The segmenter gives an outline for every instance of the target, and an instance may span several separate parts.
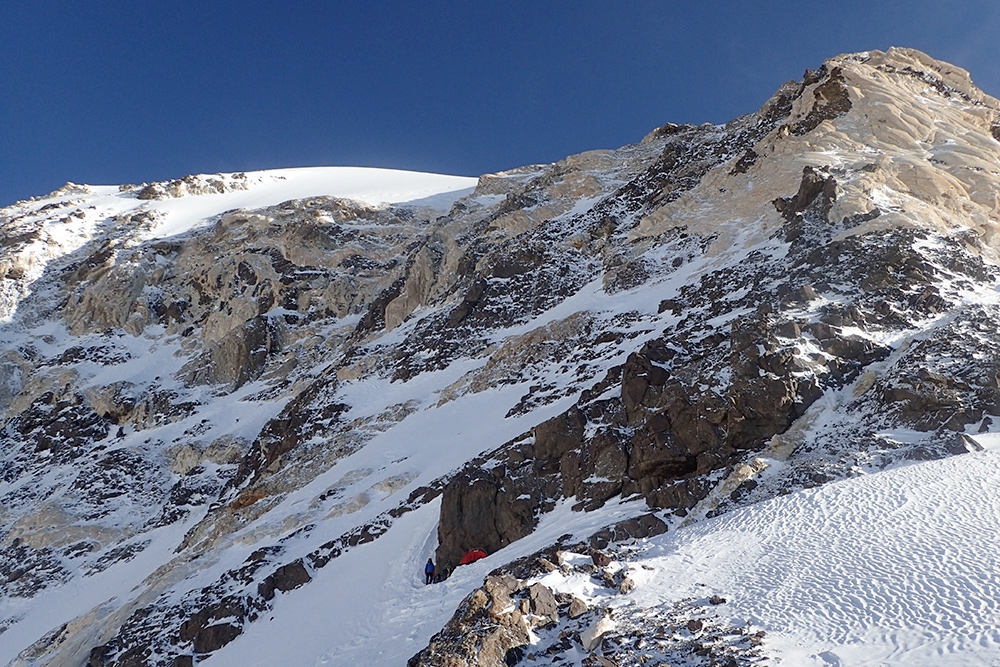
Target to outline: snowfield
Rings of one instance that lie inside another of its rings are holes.
[[[295,199],[323,196],[332,196],[374,205],[387,204],[409,204],[445,211],[457,200],[471,193],[477,182],[477,178],[388,169],[353,167],[307,167],[245,173],[247,189],[215,194],[182,197],[154,202],[150,208],[165,213],[168,220],[155,230],[159,237],[188,231],[197,222],[232,208],[257,209]]]
[[[1000,554],[997,550],[1000,509],[1000,451],[986,451],[933,462],[919,463],[802,491],[678,530],[635,550],[636,561],[655,567],[652,575],[633,594],[635,605],[652,606],[665,599],[716,593],[731,600],[721,611],[769,632],[768,649],[787,665],[916,665],[999,664],[1000,652]]]
[[[767,631],[765,651],[777,664],[823,667],[978,665],[1000,665],[1000,551],[1000,450],[994,449],[947,459],[913,464],[809,489],[702,521],[627,546],[625,564],[637,585],[634,592],[603,600],[613,606],[646,609],[654,622],[657,607],[680,599],[720,595],[729,601],[715,608],[731,625]],[[630,515],[628,502],[601,509],[600,519],[563,508],[546,517],[536,533],[473,566],[462,567],[445,583],[424,587],[420,568],[434,549],[437,502],[404,517],[383,539],[351,551],[304,590],[277,602],[273,621],[252,624],[244,635],[202,663],[226,667],[401,665],[446,622],[465,595],[493,568],[544,546],[568,531],[584,539],[589,528]],[[588,578],[555,572],[540,579],[546,586],[593,603],[602,596]],[[983,446],[995,446],[986,435]]]

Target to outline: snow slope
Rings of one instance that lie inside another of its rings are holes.
[[[330,196],[353,200],[373,205],[410,203],[446,211],[455,201],[472,192],[477,182],[476,178],[377,168],[345,167],[311,167],[251,172],[246,172],[247,189],[151,202],[150,209],[166,213],[166,221],[155,229],[156,236],[165,236],[183,232],[209,217],[234,208],[262,208],[290,200],[311,197]]]
[[[641,606],[652,606],[665,599],[716,592],[730,599],[723,612],[769,632],[768,648],[787,665],[893,665],[995,664],[1000,654],[1000,555],[995,547],[1000,521],[1000,452],[986,451],[872,474],[792,494],[686,528],[634,551],[637,562],[655,568],[644,582],[639,569],[634,602]]]
[[[1000,452],[995,449],[943,460],[913,464],[790,494],[634,543],[624,549],[625,565],[638,586],[631,595],[606,597],[585,577],[552,573],[539,580],[556,591],[572,593],[591,604],[602,602],[645,614],[655,623],[657,608],[685,598],[722,595],[729,603],[715,608],[731,625],[767,631],[766,653],[781,664],[819,667],[997,665],[1000,651],[1000,555],[995,547],[1000,524]],[[461,569],[446,583],[424,587],[419,567],[433,551],[436,503],[412,514],[392,528],[381,545],[366,545],[345,556],[336,570],[322,573],[305,591],[278,601],[272,620],[255,624],[242,636],[201,664],[224,667],[261,667],[278,664],[297,667],[402,664],[445,621],[464,596],[494,567],[541,547],[575,528],[582,539],[595,517],[564,511],[553,512],[534,535],[479,563]],[[621,505],[600,510],[606,523],[628,513]],[[367,554],[383,547],[398,556],[390,561]]]

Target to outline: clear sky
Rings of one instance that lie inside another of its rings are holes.
[[[590,0],[422,1],[338,0],[293,2],[0,0],[0,206],[53,190],[66,182],[109,184],[164,180],[189,174],[319,165],[377,166],[472,175],[558,159],[572,153],[633,143],[664,122],[723,122],[758,108],[781,84],[839,53],[907,45],[966,68],[984,91],[1000,97],[1000,3],[996,0],[715,1]]]

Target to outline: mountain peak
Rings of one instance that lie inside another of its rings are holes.
[[[926,226],[948,229],[971,220],[979,233],[993,238],[993,223],[998,217],[997,201],[992,186],[1000,156],[1000,102],[975,88],[966,72],[913,50],[894,48],[885,53],[877,51],[843,55],[827,60],[819,70],[808,70],[801,82],[787,84],[758,112],[729,125],[761,127],[777,114],[788,115],[753,144],[738,146],[731,169],[717,169],[705,175],[697,186],[664,207],[655,209],[641,221],[633,235],[637,238],[659,235],[666,229],[687,224],[720,226],[719,249],[733,243],[733,223],[744,233],[749,222],[764,236],[783,223],[780,213],[766,204],[782,198],[807,168],[819,167],[829,173],[842,172],[831,216],[839,220],[869,215],[877,208],[886,215],[849,233],[862,233],[873,225]]]

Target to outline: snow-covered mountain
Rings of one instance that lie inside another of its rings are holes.
[[[996,535],[1000,309],[1000,102],[975,88],[966,72],[908,49],[839,56],[781,88],[761,110],[721,126],[665,125],[634,145],[472,179],[372,169],[320,168],[194,177],[140,186],[76,186],[0,210],[0,665],[267,665],[736,664],[990,664],[1000,648]],[[422,566],[430,556],[451,578],[425,587]],[[486,550],[487,559],[455,568],[472,547]]]

